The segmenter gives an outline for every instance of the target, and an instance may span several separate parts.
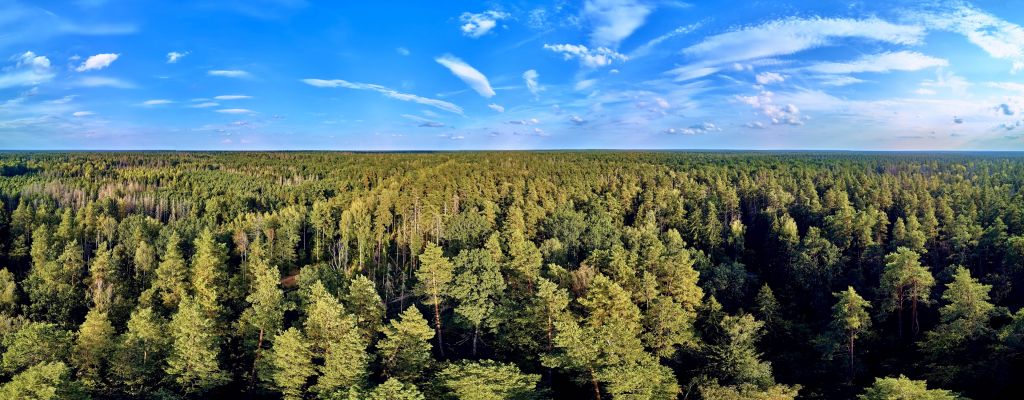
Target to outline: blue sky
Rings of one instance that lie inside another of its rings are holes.
[[[622,0],[474,2],[452,1],[360,2],[287,0],[164,1],[122,0],[0,1],[0,149],[348,149],[357,150],[613,148],[654,149],[1024,149],[1024,9],[1018,1],[965,2],[961,1],[662,1]]]

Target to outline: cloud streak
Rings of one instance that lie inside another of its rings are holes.
[[[433,107],[456,114],[463,115],[463,109],[455,104],[446,101],[422,97],[420,96],[396,91],[387,87],[375,84],[351,82],[339,79],[328,80],[311,78],[309,79],[303,79],[302,82],[314,87],[327,88],[344,88],[356,90],[367,90],[379,93],[386,97],[398,100],[412,102]]]
[[[485,75],[460,59],[451,55],[444,55],[439,57],[435,58],[436,62],[447,68],[450,72],[461,80],[480,95],[486,98],[492,97],[496,94]]]

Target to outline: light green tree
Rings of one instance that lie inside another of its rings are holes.
[[[180,304],[169,325],[172,342],[165,371],[186,394],[201,394],[229,382],[229,374],[220,368],[219,359],[219,346],[213,322],[203,313],[198,304],[187,296]]]
[[[947,390],[939,389],[927,389],[927,381],[919,380],[911,380],[901,374],[898,378],[876,378],[873,385],[865,389],[864,393],[858,395],[858,400],[958,400],[960,397],[954,393]]]
[[[313,354],[307,341],[300,331],[294,328],[289,328],[275,337],[269,356],[273,370],[272,375],[273,386],[288,400],[303,399],[308,380],[317,373],[312,362]]]
[[[429,367],[432,362],[430,340],[434,337],[434,332],[423,317],[421,312],[413,306],[411,306],[404,311],[384,329],[384,338],[377,345],[378,353],[386,376],[397,378],[404,381],[413,381],[422,377],[422,372]]]
[[[453,397],[460,400],[520,400],[535,399],[540,397],[536,387],[541,376],[522,373],[518,367],[513,364],[506,364],[488,360],[474,362],[464,361],[446,365],[437,375],[442,384]]]
[[[428,243],[419,258],[419,264],[415,274],[417,280],[416,293],[426,298],[433,311],[433,317],[439,352],[443,355],[443,345],[441,319],[441,304],[448,294],[448,289],[453,277],[454,267],[450,260],[444,256],[441,248],[433,243]]]

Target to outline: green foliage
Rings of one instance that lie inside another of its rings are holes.
[[[88,397],[77,382],[72,379],[70,370],[63,362],[54,361],[37,364],[16,375],[8,382],[0,386],[0,397],[7,399],[60,400],[88,399]]]
[[[459,362],[446,365],[438,374],[441,383],[453,398],[461,400],[500,400],[504,399],[517,400],[535,399],[540,397],[536,387],[540,375],[523,374],[516,365],[499,363],[491,360],[484,360],[477,362]]]
[[[294,328],[290,328],[274,337],[272,350],[269,355],[270,363],[273,367],[272,378],[273,386],[282,393],[285,399],[303,399],[306,385],[309,380],[316,372],[312,360],[313,354],[307,341],[300,331]]]
[[[901,374],[898,378],[876,378],[874,384],[866,389],[863,394],[858,395],[858,400],[956,400],[960,398],[957,395],[949,391],[940,389],[928,389],[926,381],[915,380],[911,380]]]
[[[202,394],[229,381],[229,375],[219,367],[219,348],[213,322],[203,312],[198,303],[186,297],[179,306],[169,325],[169,331],[173,340],[167,360],[165,371],[186,394]]]
[[[409,384],[403,383],[399,380],[394,378],[389,378],[387,381],[373,389],[366,398],[368,400],[424,400],[425,398],[416,386]]]
[[[384,338],[377,343],[377,347],[385,375],[404,381],[414,381],[422,378],[422,374],[432,363],[430,340],[434,337],[435,332],[429,326],[419,310],[411,305],[384,329]]]
[[[51,323],[29,322],[24,325],[7,340],[6,350],[3,355],[1,363],[4,371],[8,373],[15,373],[40,363],[60,362],[69,358],[73,341],[73,334]]]

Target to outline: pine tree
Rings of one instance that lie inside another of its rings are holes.
[[[313,390],[323,397],[337,397],[351,388],[361,386],[366,380],[369,355],[366,351],[367,345],[360,331],[351,315],[346,314],[344,308],[333,295],[328,292],[318,280],[311,289],[306,308],[306,319],[304,323],[304,331],[314,355],[324,361],[319,367],[320,376]]]
[[[167,310],[173,311],[188,293],[189,271],[181,251],[181,239],[177,232],[172,232],[167,242],[166,248],[161,261],[155,271],[155,277],[150,288],[143,294],[143,298],[148,299],[154,305],[160,306]]]
[[[928,378],[948,387],[959,389],[958,383],[967,383],[964,387],[968,388],[982,381],[987,362],[992,362],[992,355],[988,354],[992,346],[994,332],[989,323],[995,312],[995,307],[989,300],[992,286],[983,284],[972,277],[968,269],[958,266],[955,271],[953,281],[947,284],[941,299],[948,304],[939,309],[940,324],[926,334],[925,340],[919,342],[928,370]]]
[[[855,348],[855,342],[861,334],[869,329],[871,324],[871,318],[866,309],[871,307],[870,302],[865,300],[850,286],[847,290],[833,294],[837,301],[833,308],[831,327],[842,339],[847,353],[851,382],[854,376]]]
[[[195,300],[208,318],[216,322],[222,318],[221,312],[222,291],[227,285],[227,280],[225,276],[225,269],[227,262],[227,250],[225,244],[217,242],[209,229],[205,229],[195,241],[195,254],[192,259],[191,267],[191,282]]]
[[[425,398],[416,386],[404,383],[394,378],[390,378],[386,381],[372,390],[366,398],[366,400],[424,400]]]
[[[270,362],[273,368],[272,377],[273,386],[288,400],[303,399],[306,385],[309,379],[316,373],[312,362],[313,354],[307,341],[300,331],[294,328],[290,328],[274,337],[273,346],[269,354]]]
[[[863,394],[857,396],[859,400],[892,400],[897,399],[930,400],[958,400],[959,396],[947,390],[939,389],[927,389],[927,381],[915,380],[911,380],[901,374],[898,378],[876,378],[874,384],[866,389]]]
[[[112,365],[112,373],[117,376],[127,393],[134,396],[141,396],[149,392],[159,383],[159,379],[163,372],[161,368],[170,349],[171,341],[166,332],[167,322],[149,307],[134,310],[127,324],[127,331],[121,336],[115,356],[117,361]]]
[[[452,397],[461,400],[500,400],[504,399],[517,400],[540,399],[540,394],[536,388],[540,375],[523,374],[518,367],[513,364],[506,364],[488,360],[474,362],[464,361],[446,365],[439,373],[438,377],[441,383]]]
[[[434,323],[439,352],[443,357],[443,343],[440,313],[442,300],[444,301],[453,278],[454,266],[444,255],[440,247],[432,243],[428,243],[419,258],[419,266],[415,272],[415,276],[418,282],[416,289],[417,294],[426,298],[433,310]]]
[[[898,311],[899,331],[902,336],[904,303],[911,302],[911,314],[912,326],[915,333],[919,330],[917,307],[919,303],[928,302],[930,295],[930,291],[935,282],[927,267],[921,265],[918,254],[912,250],[901,246],[897,251],[889,254],[885,257],[886,265],[880,280],[880,289],[885,296],[884,307],[886,311]]]
[[[73,357],[78,373],[81,382],[92,391],[100,393],[106,390],[105,374],[110,354],[114,347],[115,331],[105,312],[93,309],[86,315],[85,322],[81,325],[73,352]]]
[[[186,394],[201,394],[229,382],[229,374],[221,369],[219,363],[219,346],[213,323],[203,312],[197,303],[188,297],[184,297],[169,325],[172,342],[165,371]]]
[[[457,267],[454,281],[451,286],[450,291],[452,295],[459,303],[455,310],[456,314],[469,323],[473,329],[472,348],[472,353],[475,357],[477,350],[477,344],[481,326],[489,322],[495,307],[496,302],[505,289],[505,281],[501,274],[499,264],[484,250],[464,250],[453,260]]]
[[[248,348],[252,349],[253,364],[252,379],[258,377],[265,378],[265,366],[261,360],[261,354],[267,340],[275,336],[281,331],[285,312],[290,309],[290,304],[285,300],[283,292],[280,287],[280,275],[277,268],[268,264],[259,251],[254,251],[250,254],[249,263],[255,279],[246,300],[250,305],[242,313],[239,320],[239,330]]]
[[[0,398],[11,399],[57,400],[83,400],[89,398],[80,385],[72,379],[70,370],[63,362],[53,361],[34,365],[23,372],[15,376],[8,382],[0,386]]]
[[[344,297],[344,303],[346,308],[354,317],[365,342],[370,344],[381,330],[385,311],[383,302],[378,294],[372,281],[363,275],[357,274],[351,281],[347,293]]]
[[[378,354],[381,358],[385,376],[397,378],[404,381],[412,381],[422,378],[422,372],[432,364],[430,341],[435,334],[423,317],[421,312],[411,305],[404,311],[384,329],[384,338],[377,344]]]

